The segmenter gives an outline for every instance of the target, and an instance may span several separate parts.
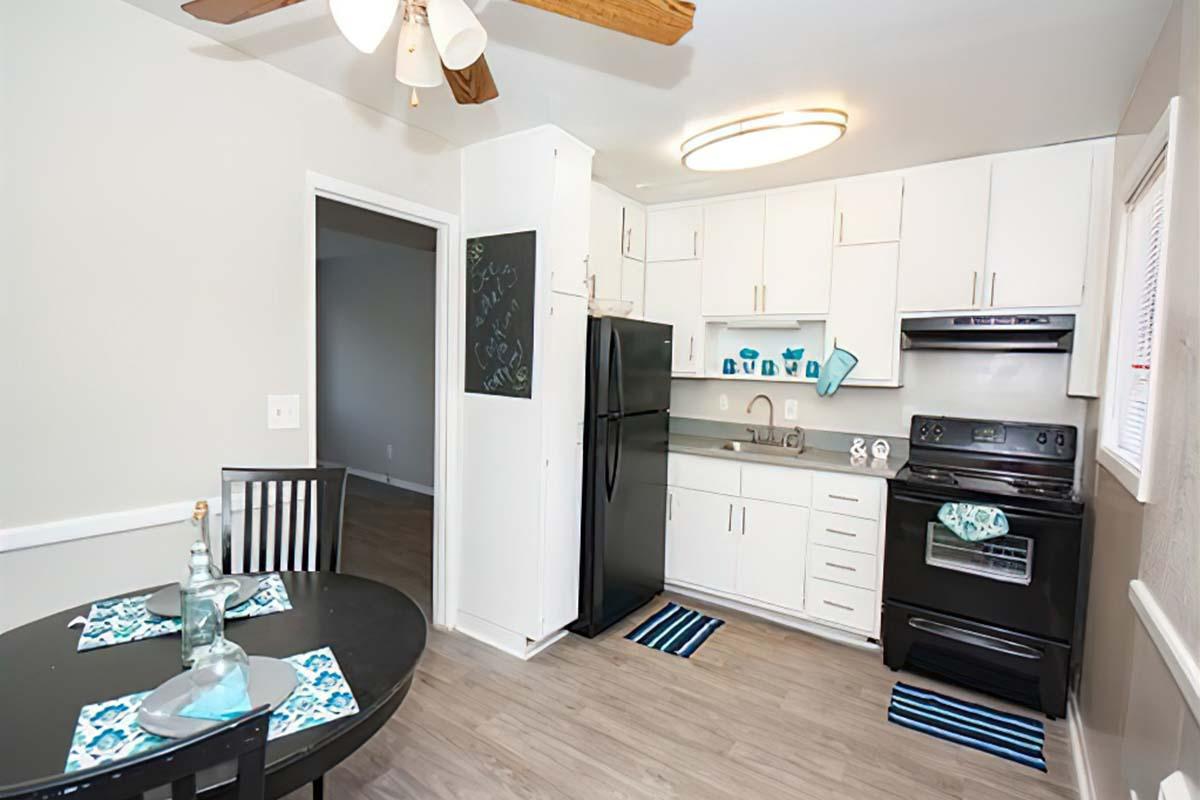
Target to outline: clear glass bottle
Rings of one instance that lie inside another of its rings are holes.
[[[185,667],[191,666],[198,655],[203,654],[216,638],[218,626],[223,627],[224,608],[223,604],[225,595],[218,591],[218,582],[211,573],[212,564],[206,543],[200,540],[192,544],[188,578],[181,586],[181,632],[182,662]],[[219,598],[221,605],[216,605]]]
[[[209,527],[209,507],[206,500],[198,500],[195,505],[192,520],[193,525],[199,528],[199,538],[206,545],[210,558],[210,564],[209,571],[214,579],[222,578],[223,574],[213,558],[213,550]]]

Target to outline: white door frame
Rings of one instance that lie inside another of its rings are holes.
[[[315,466],[317,453],[316,274],[316,198],[322,197],[427,226],[436,229],[435,398],[435,454],[433,532],[433,624],[453,628],[457,602],[456,558],[461,506],[461,450],[462,408],[461,327],[459,311],[464,307],[459,216],[362,186],[308,171],[304,196],[306,241],[306,295],[308,398],[307,409],[308,463]]]

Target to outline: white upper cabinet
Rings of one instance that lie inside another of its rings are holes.
[[[702,311],[705,316],[726,316],[755,314],[760,312],[765,202],[761,196],[713,203],[705,208],[705,234],[702,287]]]
[[[838,182],[836,190],[837,217],[833,240],[839,245],[856,245],[898,241],[900,237],[901,209],[903,194],[903,177],[896,175],[885,175]]]
[[[651,261],[646,264],[645,279],[644,320],[673,325],[673,362],[672,369],[674,374],[694,375],[700,372],[703,359],[704,326],[701,316],[701,269],[699,260],[682,261]]]
[[[629,317],[639,319],[643,318],[644,296],[644,276],[645,266],[643,261],[627,257],[622,259],[620,298],[633,304]]]
[[[623,225],[623,207],[620,196],[600,184],[593,182],[591,186],[590,230],[590,243],[588,259],[588,275],[590,296],[602,299],[615,299],[621,296],[622,249],[624,240]]]
[[[622,256],[630,258],[634,258],[640,261],[645,260],[646,234],[646,212],[643,207],[627,200],[623,206],[623,223]]]
[[[823,314],[828,311],[829,301],[835,193],[832,183],[766,196],[762,287],[759,299],[759,311],[770,314]]]
[[[988,234],[990,163],[989,159],[972,159],[916,169],[905,175],[903,213],[900,243],[898,306],[900,311],[934,311],[978,308],[982,303],[985,280],[985,256]]]
[[[985,307],[1075,306],[1080,305],[1088,252],[1093,142],[1083,142],[1005,154],[995,158],[992,165],[991,200],[986,254],[987,282],[984,294]]]
[[[583,297],[587,291],[589,256],[589,241],[588,236],[591,201],[589,186],[592,158],[590,152],[573,148],[563,147],[555,150],[553,198],[551,206],[551,231],[548,248],[554,291]]]
[[[699,206],[683,207],[651,211],[647,216],[646,261],[663,261],[696,259],[702,255],[703,208]]]
[[[899,345],[897,338],[896,294],[898,261],[898,245],[891,243],[838,248],[834,249],[830,308],[826,327],[827,353],[834,343],[858,357],[858,363],[847,379],[847,383],[896,385],[898,378]]]

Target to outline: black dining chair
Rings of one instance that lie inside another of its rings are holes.
[[[340,570],[342,521],[347,469],[318,467],[311,468],[222,468],[222,570],[225,574],[264,572],[268,569],[303,572]],[[234,570],[233,556],[235,551],[232,505],[233,488],[239,484],[244,486],[245,503],[241,527],[241,564]],[[258,537],[254,535],[254,519],[258,520]]]
[[[239,800],[263,800],[265,793],[265,752],[269,723],[269,707],[263,706],[240,717],[161,748],[94,768],[61,775],[51,779],[0,788],[0,800],[141,800],[145,792],[170,784],[171,800],[195,800],[197,792],[196,775],[204,770],[235,761],[237,765],[235,796]]]

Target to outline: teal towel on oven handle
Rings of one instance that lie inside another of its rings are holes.
[[[974,542],[997,538],[1009,534],[1009,523],[1003,511],[995,507],[968,503],[953,503],[947,502],[942,505],[938,512],[938,519],[950,530],[965,541]]]

